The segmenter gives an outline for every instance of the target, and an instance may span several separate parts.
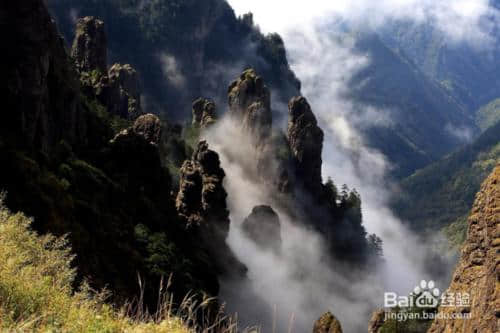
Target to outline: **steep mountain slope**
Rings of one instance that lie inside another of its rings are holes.
[[[40,0],[28,0],[20,2],[5,2],[1,4],[2,31],[9,31],[4,40],[6,47],[1,64],[4,77],[2,89],[5,94],[0,130],[0,161],[3,171],[0,175],[0,189],[7,192],[6,205],[13,211],[22,211],[36,219],[32,227],[41,233],[50,232],[58,236],[67,234],[76,255],[75,263],[79,268],[78,281],[89,276],[91,286],[97,288],[110,287],[117,300],[130,299],[139,295],[138,275],[148,282],[144,291],[145,302],[154,307],[157,301],[157,291],[163,276],[174,275],[172,290],[180,300],[188,291],[216,295],[218,291],[218,276],[223,272],[214,252],[210,250],[197,229],[186,230],[186,220],[176,211],[170,174],[162,163],[158,145],[161,138],[162,124],[155,115],[144,115],[134,119],[125,119],[112,112],[111,105],[101,103],[96,97],[102,88],[112,96],[121,94],[127,104],[132,100],[128,85],[121,81],[134,82],[127,75],[134,72],[130,66],[115,65],[106,73],[100,73],[91,64],[107,64],[91,57],[82,57],[83,64],[77,72],[44,2]],[[104,46],[94,42],[92,31],[103,23],[90,19],[79,22],[88,25],[86,43],[76,43],[74,54],[98,54],[87,48]],[[224,239],[220,244],[214,239],[210,246],[224,249]],[[215,203],[217,198],[208,203],[225,207],[225,201]],[[87,80],[96,85],[86,86]],[[224,254],[230,258],[230,250]]]
[[[158,114],[165,113],[170,120],[187,120],[190,116],[190,106],[192,101],[201,96],[213,98],[221,106],[226,99],[227,84],[243,70],[251,66],[259,71],[276,95],[275,102],[285,104],[293,96],[297,95],[300,88],[299,82],[289,68],[283,43],[280,37],[275,34],[264,36],[254,27],[251,14],[237,19],[232,9],[225,0],[208,0],[204,1],[190,0],[100,0],[48,0],[49,6],[67,40],[72,41],[74,34],[74,21],[77,17],[94,16],[106,22],[106,29],[109,39],[109,56],[111,62],[122,61],[130,64],[137,69],[143,79],[144,91],[144,99],[146,111]]]
[[[500,121],[500,98],[498,98],[484,106],[479,109],[476,114],[476,122],[479,128],[484,131],[495,124]]]
[[[251,14],[237,19],[230,6],[223,0],[212,0],[200,2],[192,0],[146,1],[106,0],[102,1],[84,0],[49,0],[50,7],[67,39],[72,40],[74,34],[73,21],[76,17],[91,15],[104,20],[109,37],[109,52],[111,61],[119,60],[132,64],[143,78],[144,91],[143,98],[145,111],[167,115],[169,120],[182,121],[188,120],[191,102],[200,96],[213,98],[217,105],[225,105],[226,85],[244,69],[253,67],[268,84],[273,95],[273,112],[276,117],[286,117],[286,105],[291,97],[299,94],[300,84],[289,67],[283,42],[277,34],[264,36],[254,28]],[[395,166],[393,176],[403,177],[435,160],[464,142],[462,138],[455,136],[457,132],[471,127],[471,122],[464,110],[444,89],[427,78],[412,63],[390,49],[374,34],[362,34],[356,46],[357,51],[369,54],[373,60],[372,64],[349,82],[353,101],[384,110],[391,123],[372,126],[362,125],[370,144],[388,156]]]
[[[464,245],[460,261],[457,266],[450,286],[447,292],[454,295],[463,294],[469,294],[470,298],[466,304],[459,304],[450,307],[443,306],[438,310],[449,316],[442,319],[436,319],[428,333],[454,332],[458,333],[479,332],[497,332],[499,328],[500,284],[499,278],[500,274],[500,268],[498,264],[498,247],[500,243],[499,233],[500,219],[499,209],[500,205],[500,166],[497,166],[493,172],[482,185],[481,190],[477,195],[468,222],[468,228],[467,239]],[[467,314],[471,317],[463,319],[451,317],[458,314]]]
[[[412,228],[419,231],[436,230],[447,226],[449,235],[459,243],[463,239],[466,217],[481,183],[491,171],[500,159],[500,122],[487,130],[471,144],[433,164],[419,171],[402,181],[400,191],[396,196],[393,206],[396,212],[404,219],[409,222]]]
[[[499,97],[500,85],[500,78],[497,73],[500,69],[500,60],[497,55],[500,50],[500,32],[494,31],[491,39],[484,41],[477,40],[464,43],[456,43],[431,24],[419,24],[397,21],[387,25],[386,30],[381,33],[383,40],[392,48],[407,55],[426,75],[438,82],[458,100],[467,107],[470,112],[474,112],[480,107]],[[484,27],[488,26],[487,20],[494,20],[498,18],[484,18]]]
[[[437,84],[428,78],[410,61],[400,54],[395,53],[382,42],[377,35],[368,33],[359,33],[357,37],[355,50],[360,53],[369,55],[370,63],[353,77],[349,85],[349,96],[356,102],[374,107],[377,112],[383,112],[387,120],[383,124],[370,122],[361,129],[367,134],[368,144],[384,153],[395,166],[393,174],[399,177],[407,176],[415,170],[424,166],[456,148],[465,141],[455,131],[464,130],[474,131],[474,126],[471,117],[459,103]]]

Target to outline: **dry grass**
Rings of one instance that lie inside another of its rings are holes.
[[[84,283],[76,293],[71,287],[75,277],[75,270],[70,265],[73,258],[69,245],[65,238],[59,238],[49,235],[38,235],[30,229],[31,220],[22,214],[13,214],[4,207],[2,198],[0,195],[0,331],[73,332],[158,332],[181,333],[201,332],[205,333],[218,332],[230,333],[237,331],[237,326],[231,318],[226,318],[221,310],[215,317],[215,324],[211,324],[203,315],[212,299],[197,302],[195,297],[186,296],[181,306],[174,309],[171,299],[163,289],[163,284],[159,287],[158,309],[153,315],[145,312],[141,296],[137,301],[118,310],[105,302],[109,295],[105,292],[95,292]],[[200,318],[200,312],[202,317],[201,323],[194,318]]]

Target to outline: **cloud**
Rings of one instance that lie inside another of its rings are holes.
[[[223,167],[227,172],[226,186],[232,221],[229,244],[242,261],[249,267],[249,285],[245,287],[223,284],[222,298],[230,291],[239,290],[244,293],[250,288],[271,310],[274,305],[281,314],[278,318],[285,332],[291,313],[295,313],[296,331],[309,331],[313,320],[329,309],[338,316],[347,332],[366,330],[370,312],[381,305],[384,290],[407,294],[421,279],[438,280],[444,288],[449,271],[440,276],[428,269],[427,259],[434,254],[435,244],[441,241],[438,234],[422,240],[409,231],[390,209],[389,203],[393,186],[387,176],[392,167],[384,155],[368,146],[358,129],[374,125],[391,126],[390,111],[358,104],[347,98],[350,80],[371,62],[368,56],[355,52],[353,35],[342,34],[342,20],[372,28],[378,27],[391,19],[409,19],[415,22],[431,22],[455,40],[487,39],[488,30],[476,23],[491,12],[485,1],[450,0],[446,2],[422,0],[340,1],[263,1],[229,0],[239,14],[252,10],[256,22],[264,32],[277,31],[283,36],[292,68],[302,83],[302,93],[309,101],[321,127],[325,133],[322,174],[325,181],[330,176],[337,185],[346,184],[358,190],[362,198],[363,222],[368,232],[377,234],[383,239],[386,264],[379,267],[379,274],[371,278],[359,275],[353,276],[341,266],[329,266],[322,262],[323,246],[317,234],[296,226],[292,218],[279,211],[283,224],[282,236],[286,250],[281,258],[257,248],[240,233],[238,225],[250,212],[254,205],[270,203],[270,194],[250,177],[244,167],[252,163],[252,155],[240,133],[226,119],[213,129],[209,139],[211,146],[220,153]],[[255,303],[242,297],[232,305],[243,314],[256,307]],[[267,322],[260,314],[253,312],[248,316],[255,322]],[[468,28],[453,27],[462,23],[468,24]],[[286,108],[277,111],[285,115]],[[337,23],[333,28],[332,19]]]
[[[456,127],[449,123],[447,123],[445,127],[445,131],[458,139],[464,143],[469,143],[473,140],[474,136],[473,132],[470,128],[466,127]]]
[[[383,299],[379,297],[382,293],[382,278],[376,275],[363,275],[351,268],[351,272],[341,264],[328,265],[325,260],[327,249],[321,237],[290,216],[275,203],[269,187],[259,182],[254,170],[247,167],[255,164],[255,149],[250,139],[240,130],[240,126],[226,115],[204,136],[209,141],[210,147],[219,153],[222,165],[227,175],[224,185],[228,193],[228,204],[231,214],[231,228],[228,243],[241,261],[249,268],[247,281],[222,281],[220,297],[227,303],[229,312],[237,311],[242,326],[259,325],[264,332],[270,332],[274,320],[277,332],[287,332],[289,326],[293,326],[293,332],[306,332],[311,330],[314,321],[327,310],[332,310],[341,319],[345,332],[353,332],[364,330],[372,310],[380,306]],[[280,217],[282,245],[280,254],[260,248],[245,236],[241,229],[241,223],[249,214],[254,206],[263,204],[272,205]]]
[[[265,32],[278,32],[284,34],[292,27],[301,26],[333,17],[339,17],[356,26],[375,29],[391,20],[407,20],[417,23],[432,24],[450,37],[452,41],[466,41],[476,44],[491,41],[491,32],[500,27],[500,12],[489,4],[489,0],[380,0],[376,1],[368,0],[343,0],[335,1],[313,0],[308,1],[294,0],[290,1],[244,0],[228,0],[239,15],[250,11],[254,13],[255,20]]]
[[[175,57],[166,53],[162,53],[159,57],[161,64],[161,69],[166,78],[171,84],[177,88],[183,88],[186,83],[186,79],[183,74]]]

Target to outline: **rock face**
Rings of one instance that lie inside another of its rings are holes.
[[[192,124],[200,128],[206,128],[215,123],[217,118],[216,110],[216,106],[213,102],[203,98],[199,98],[193,102],[192,109]]]
[[[200,141],[190,161],[186,160],[180,170],[180,180],[179,189],[176,200],[176,206],[178,214],[186,224],[186,228],[208,251],[219,274],[233,278],[241,278],[245,276],[247,269],[236,257],[226,242],[229,231],[230,220],[226,202],[227,193],[223,187],[224,171],[221,167],[218,153],[209,149],[206,141]]]
[[[189,226],[207,226],[213,231],[225,239],[229,230],[229,212],[226,205],[226,200],[227,194],[223,186],[223,180],[225,176],[225,172],[220,166],[220,162],[218,154],[208,148],[208,144],[202,140],[193,154],[192,159],[184,162],[181,171],[179,190],[176,201],[176,206],[179,214],[185,218]]]
[[[76,27],[75,37],[72,48],[72,56],[75,60],[76,66],[80,72],[89,72],[96,70],[102,73],[107,73],[107,43],[104,22],[93,17],[85,17],[77,20]]]
[[[103,22],[92,17],[84,17],[77,21],[76,33],[72,48],[72,54],[79,72],[83,90],[86,94],[96,98],[107,108],[110,113],[126,119],[135,119],[142,114],[141,102],[140,101],[141,89],[139,77],[137,71],[128,64],[113,64],[108,72],[107,67],[106,36]]]
[[[320,193],[322,181],[321,173],[323,140],[324,136],[323,131],[319,127],[310,106],[304,97],[293,97],[289,103],[289,116],[287,136],[293,159],[297,181],[313,193]]]
[[[147,114],[138,118],[130,128],[121,131],[111,140],[104,159],[110,161],[106,166],[106,170],[109,174],[116,175],[119,179],[123,175],[127,175],[124,182],[129,191],[135,192],[148,195],[156,200],[164,200],[163,205],[167,205],[171,184],[169,173],[162,166],[158,145],[161,135],[161,123],[158,117],[151,114]]]
[[[368,329],[368,333],[378,333],[380,328],[382,327],[385,321],[385,310],[381,309],[374,312],[369,322]]]
[[[315,322],[314,327],[312,332],[315,333],[342,333],[342,330],[341,325],[337,318],[330,312],[328,312],[324,314]]]
[[[83,110],[78,106],[79,83],[62,39],[43,2],[39,0],[28,0],[24,1],[4,1],[0,7],[3,36],[2,60],[0,66],[3,79],[3,91],[2,112],[0,122],[0,130],[6,140],[11,140],[13,145],[20,146],[49,153],[52,147],[61,140],[74,144],[82,144],[86,139],[86,123]]]
[[[250,215],[243,221],[242,226],[244,233],[258,245],[263,248],[267,249],[271,249],[276,252],[280,251],[282,241],[281,238],[280,222],[279,217],[272,207],[263,205],[254,207]]]
[[[451,316],[454,313],[471,314],[471,319],[447,319],[435,320],[428,333],[446,333],[450,332],[459,333],[481,332],[488,333],[498,332],[500,328],[500,270],[499,259],[500,237],[500,165],[497,165],[492,174],[486,179],[476,197],[475,202],[468,220],[469,227],[466,241],[462,250],[461,258],[455,271],[448,292],[456,294],[461,293],[468,293],[470,297],[470,305],[462,304],[464,306],[446,307],[440,307],[439,311]]]
[[[162,133],[162,125],[160,119],[156,115],[150,114],[146,114],[137,118],[134,123],[132,127],[133,131],[138,134],[143,136],[149,143],[157,145],[160,141]]]
[[[229,113],[237,120],[242,122],[244,130],[254,139],[257,145],[265,144],[271,133],[272,121],[272,117],[270,99],[270,91],[264,83],[262,78],[258,76],[256,72],[251,68],[242,73],[239,79],[231,83],[228,90]]]
[[[108,73],[109,85],[109,92],[107,98],[106,104],[110,113],[115,114],[123,118],[130,119],[134,119],[142,114],[140,99],[141,90],[138,75],[135,69],[128,64],[123,65],[119,64],[114,64],[110,69]]]

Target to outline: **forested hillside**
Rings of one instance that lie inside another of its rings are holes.
[[[404,54],[410,59],[428,76],[438,82],[453,96],[472,113],[482,106],[499,97],[500,85],[500,78],[497,73],[500,69],[500,61],[498,55],[500,44],[500,34],[494,30],[487,37],[462,43],[456,42],[436,27],[430,24],[422,24],[400,21],[396,21],[391,24],[386,25],[386,29],[379,34],[390,47]],[[488,26],[488,19],[493,24],[495,17],[485,18],[485,30]]]
[[[370,60],[369,64],[353,77],[349,85],[349,95],[357,103],[361,103],[375,108],[377,112],[385,113],[386,121],[381,124],[377,123],[370,123],[361,130],[367,135],[367,141],[369,145],[381,151],[394,165],[393,175],[403,177],[439,158],[464,143],[464,138],[457,134],[456,131],[469,131],[474,134],[475,128],[472,119],[463,106],[438,84],[424,74],[408,59],[402,54],[398,54],[385,45],[383,41],[375,34],[362,33],[357,35],[356,51],[368,55]]]
[[[445,228],[452,242],[459,243],[464,240],[467,215],[473,202],[475,194],[478,190],[481,183],[500,160],[500,122],[487,130],[477,139],[473,143],[417,172],[402,181],[400,190],[393,205],[396,212],[409,223],[416,232],[436,231]]]
[[[190,104],[198,97],[210,97],[221,105],[225,103],[228,83],[242,71],[250,67],[255,68],[263,77],[276,95],[275,103],[284,105],[299,92],[300,84],[288,65],[283,42],[279,36],[274,34],[266,36],[262,35],[254,25],[251,14],[239,19],[225,0],[171,0],[167,1],[155,0],[48,0],[49,6],[67,42],[73,41],[76,17],[93,16],[105,21],[105,29],[108,36],[109,62],[129,63],[141,73],[146,111],[166,115],[169,120],[185,121],[190,118]]]

